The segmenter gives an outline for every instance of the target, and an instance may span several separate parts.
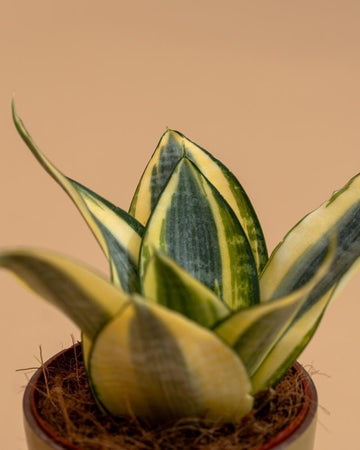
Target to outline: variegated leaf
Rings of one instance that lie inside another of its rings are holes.
[[[230,312],[224,303],[209,289],[186,271],[173,260],[162,253],[156,252],[147,264],[145,276],[142,281],[142,292],[145,297],[183,315],[205,327],[209,328],[213,327],[216,323],[228,316]]]
[[[232,310],[258,303],[258,281],[255,263],[248,241],[235,215],[220,195],[199,171],[187,158],[182,158],[176,167],[166,187],[163,191],[148,223],[143,239],[140,260],[140,276],[143,277],[147,263],[157,249],[171,257],[187,271],[219,296]]]
[[[251,387],[245,369],[236,355],[211,332],[180,315],[153,303],[145,303],[140,299],[134,299],[126,308],[104,327],[95,340],[90,357],[90,376],[98,399],[111,414],[121,416],[130,414],[153,421],[167,420],[193,416],[204,416],[211,420],[236,422],[251,409],[253,400],[249,394]],[[224,378],[224,374],[232,375]]]
[[[256,372],[252,375],[253,393],[256,393],[278,382],[291,366],[306,346],[315,332],[321,320],[327,305],[336,289],[336,285],[321,298],[307,311],[300,316],[288,326],[276,344],[268,354]]]
[[[94,192],[77,182],[69,179],[80,194],[86,205],[93,216],[106,241],[110,258],[109,258],[113,283],[120,287],[127,292],[139,292],[138,261],[142,236],[144,232],[143,226],[127,213],[109,202]]]
[[[292,321],[272,350],[252,377],[254,392],[257,392],[279,381],[298,357],[311,339],[320,323],[323,316],[328,305],[346,283],[350,276],[354,274],[360,267],[360,258],[358,258],[347,273],[329,290],[320,298],[305,309],[301,308],[299,312]],[[273,302],[265,302],[269,304]]]
[[[113,282],[127,292],[135,292],[139,290],[138,282],[137,265],[143,227],[132,217],[84,186],[70,179],[61,173],[39,150],[17,114],[13,103],[13,117],[16,127],[24,141],[42,166],[66,192],[72,200],[82,215],[97,239],[109,260]]]
[[[180,133],[169,129],[163,135],[140,181],[130,207],[130,214],[134,215],[141,223],[146,224],[149,217],[156,204],[161,193],[168,181],[175,167],[181,158],[185,156],[194,163],[203,174],[215,187],[234,211],[243,228],[251,246],[259,274],[267,261],[267,252],[264,237],[257,217],[248,197],[236,178],[223,164],[203,149],[192,142]]]
[[[127,302],[127,296],[96,273],[71,259],[47,251],[31,250],[24,249],[4,251],[0,253],[0,267],[7,269],[15,275],[29,288],[60,309],[81,328],[88,339],[92,340],[97,333]]]
[[[254,389],[259,390],[274,382],[278,381],[292,363],[302,351],[310,340],[318,326],[330,300],[338,290],[339,284],[343,285],[350,271],[354,272],[359,267],[360,249],[360,175],[353,178],[340,190],[333,195],[330,200],[308,215],[293,228],[275,250],[264,271],[260,283],[263,301],[270,301],[278,296],[285,295],[306,283],[316,270],[323,255],[326,250],[329,233],[334,233],[338,236],[334,259],[331,267],[324,279],[316,286],[291,322],[274,349],[269,354],[253,377]]]
[[[254,374],[270,352],[277,346],[277,343],[289,326],[301,307],[307,300],[315,288],[324,278],[327,274],[335,257],[336,240],[334,240],[324,260],[314,276],[303,286],[297,290],[286,296],[272,301],[262,303],[235,313],[230,317],[226,319],[214,329],[214,332],[224,340],[229,346],[233,347],[236,352],[244,364],[250,377]]]
[[[337,237],[337,247],[333,266],[326,280],[316,296],[311,298],[312,303],[321,297],[337,283],[360,255],[360,174],[348,182],[341,190],[337,192],[326,202],[317,209],[302,219],[285,237],[272,254],[260,278],[261,300],[266,301],[286,295],[304,284],[315,272],[326,250],[329,233],[334,232]]]

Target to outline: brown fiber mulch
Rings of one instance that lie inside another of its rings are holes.
[[[303,384],[295,370],[291,369],[275,389],[269,389],[257,395],[254,408],[238,425],[209,423],[200,418],[190,418],[171,423],[154,426],[135,419],[115,419],[101,413],[93,399],[89,389],[81,354],[80,346],[74,346],[71,358],[60,357],[45,373],[45,377],[37,387],[35,399],[41,418],[54,433],[84,450],[151,450],[193,450],[197,449],[206,450],[224,449],[253,450],[265,443],[288,425],[298,414],[304,399],[304,391]]]

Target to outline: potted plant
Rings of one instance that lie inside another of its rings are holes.
[[[100,413],[115,423],[120,419],[158,426],[161,422],[189,420],[193,429],[200,419],[214,426],[235,426],[253,414],[254,398],[258,406],[264,391],[279,385],[315,332],[327,306],[349,269],[354,268],[360,255],[360,177],[356,176],[319,208],[305,217],[286,235],[269,258],[260,224],[246,193],[233,174],[219,161],[180,133],[169,129],[164,133],[139,182],[128,214],[81,184],[65,176],[40,152],[17,114],[13,103],[13,118],[17,130],[38,161],[69,195],[88,224],[109,260],[111,280],[107,280],[82,264],[52,252],[28,249],[3,250],[0,255],[0,266],[11,271],[29,287],[59,308],[78,325],[82,332],[81,359],[92,396]],[[285,430],[295,432],[284,440],[281,434],[256,448],[312,449],[313,442],[316,394],[310,381],[303,382],[301,374],[301,386],[306,390],[307,406]],[[42,420],[36,412],[35,391],[28,387],[24,402],[33,411],[24,413],[30,448],[83,448],[53,436],[55,432],[38,429]],[[47,389],[47,378],[55,362],[50,360],[50,371],[44,370],[34,377]],[[78,369],[79,347],[67,351]],[[98,443],[94,448],[128,448]]]

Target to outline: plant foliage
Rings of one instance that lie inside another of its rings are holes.
[[[68,194],[86,221],[110,262],[111,282],[79,263],[54,253],[28,249],[3,250],[0,254],[0,265],[12,272],[34,291],[58,307],[82,329],[84,360],[94,396],[101,407],[113,415],[124,416],[131,414],[154,421],[189,416],[201,416],[218,421],[236,422],[252,408],[254,394],[279,381],[308,343],[320,322],[326,308],[347,273],[356,267],[360,256],[360,176],[356,176],[326,202],[299,222],[285,237],[268,259],[264,237],[258,219],[246,193],[235,177],[221,162],[177,131],[168,129],[161,138],[140,180],[128,212],[117,207],[94,192],[60,172],[38,148],[18,116],[13,103],[13,119],[19,133],[37,160]]]

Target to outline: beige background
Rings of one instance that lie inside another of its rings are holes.
[[[359,85],[360,73],[360,5],[359,1],[216,1],[204,0],[162,1],[26,0],[0,0],[0,7],[0,184],[0,246],[28,245],[54,249],[78,258],[106,273],[107,264],[95,241],[68,198],[38,165],[15,132],[10,116],[10,96],[15,92],[19,111],[40,146],[56,164],[68,174],[126,209],[139,177],[166,125],[178,129],[213,153],[234,171],[250,195],[260,218],[271,250],[293,224],[327,198],[360,169]],[[313,365],[320,373],[314,377],[321,397],[316,450],[360,449],[358,437],[359,405],[360,274],[357,274],[329,310],[316,336],[301,357],[303,363]],[[25,446],[21,420],[21,398],[25,375],[14,370],[35,365],[40,343],[46,357],[71,343],[71,333],[78,337],[77,329],[56,311],[26,291],[6,273],[1,273],[1,310],[0,349],[2,357],[0,417],[1,448],[23,450]]]

